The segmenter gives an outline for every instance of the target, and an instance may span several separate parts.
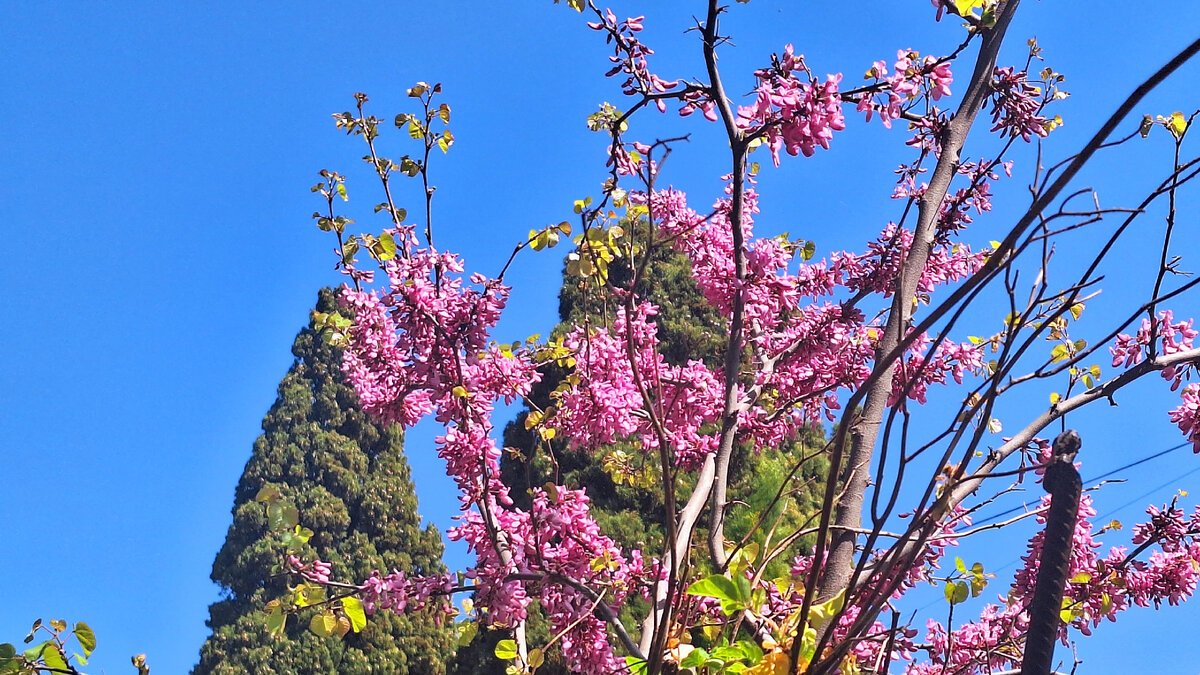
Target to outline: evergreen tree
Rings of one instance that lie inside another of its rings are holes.
[[[286,593],[286,579],[272,572],[286,546],[269,528],[263,506],[254,499],[261,487],[272,486],[299,509],[301,523],[315,532],[301,558],[331,561],[334,579],[364,579],[372,569],[405,569],[419,574],[444,572],[440,533],[431,525],[422,529],[400,427],[382,427],[359,409],[353,390],[343,382],[338,351],[325,342],[311,323],[297,337],[292,350],[296,360],[278,388],[278,397],[263,421],[263,429],[236,489],[233,522],[214,563],[211,578],[223,588],[224,598],[211,606],[208,625],[214,632],[202,647],[196,674],[347,673],[443,674],[453,646],[453,631],[428,613],[399,614],[380,612],[371,617],[363,632],[323,638],[307,631],[308,615],[288,619],[286,640],[268,635],[264,605]],[[333,291],[325,289],[319,293],[317,311],[329,313],[337,308]]]

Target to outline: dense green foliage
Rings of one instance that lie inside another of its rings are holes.
[[[374,569],[403,569],[417,574],[443,572],[441,536],[432,525],[422,528],[400,427],[381,427],[358,408],[354,391],[343,382],[338,354],[310,325],[299,333],[293,347],[295,362],[279,386],[277,399],[263,421],[263,429],[237,487],[231,528],[213,566],[212,579],[222,587],[225,597],[210,607],[209,627],[214,632],[201,649],[201,660],[194,673],[352,673],[443,674],[453,645],[452,631],[426,612],[402,615],[379,611],[360,633],[320,638],[307,630],[308,613],[288,619],[286,639],[269,636],[263,611],[267,602],[286,593],[286,580],[274,571],[285,548],[278,533],[270,532],[263,505],[254,499],[261,487],[274,486],[299,509],[301,522],[316,532],[299,557],[331,561],[334,579],[363,579]],[[336,302],[332,291],[324,289],[318,298],[318,312],[334,312]]]
[[[623,452],[625,466],[634,470],[640,467],[640,449],[621,443],[595,454],[571,449],[568,438],[554,441],[552,462],[538,434],[526,428],[527,409],[505,428],[502,476],[519,508],[529,506],[529,488],[557,478],[568,487],[585,486],[592,501],[593,513],[603,532],[618,541],[625,550],[637,548],[656,556],[662,545],[663,500],[652,490],[614,480],[614,457]],[[819,509],[826,463],[823,457],[805,463],[789,484],[785,497],[772,505],[801,451],[811,453],[823,444],[819,429],[780,448],[738,449],[732,461],[730,494],[745,502],[727,511],[726,538],[738,542],[756,526],[762,514],[764,524],[749,540],[764,543],[764,533],[776,522],[772,544],[803,526]],[[659,305],[656,320],[664,359],[673,366],[697,358],[716,368],[726,342],[724,321],[703,297],[692,278],[690,264],[686,256],[667,249],[658,249],[635,287],[636,294]],[[614,309],[604,305],[594,277],[580,282],[565,273],[559,305],[560,324],[552,331],[556,336],[589,318],[592,325],[599,325]],[[503,631],[484,633],[466,648],[460,650],[452,665],[452,672],[477,675],[503,672],[504,663],[491,654]],[[551,364],[529,398],[543,410],[552,404],[551,394],[568,373]],[[791,556],[804,551],[807,542],[802,539],[768,568],[768,578],[785,573]],[[619,260],[607,267],[610,281],[615,286],[627,288],[633,271]],[[645,615],[646,606],[640,601],[622,609],[621,618],[630,628]],[[565,672],[551,651],[540,674]],[[531,636],[546,637],[533,611],[529,628]],[[699,529],[697,542],[708,535],[704,528]],[[531,643],[542,644],[545,639],[533,639]]]

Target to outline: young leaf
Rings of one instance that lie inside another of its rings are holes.
[[[1181,139],[1187,127],[1187,121],[1182,112],[1176,111],[1171,116],[1166,123],[1166,127],[1176,139]]]
[[[496,657],[502,660],[510,660],[515,659],[518,655],[517,646],[515,641],[511,639],[505,639],[499,641],[494,649],[494,653]]]
[[[284,634],[286,619],[286,615],[282,613],[281,607],[278,601],[273,601],[272,603],[268,603],[269,611],[267,618],[266,624],[268,632],[271,636],[279,637]]]
[[[327,613],[314,615],[310,622],[309,628],[315,634],[321,637],[327,637],[332,636],[337,628],[337,617],[329,612],[325,612]]]
[[[960,581],[958,582],[947,582],[944,588],[944,594],[947,601],[952,605],[963,603],[969,597],[970,591],[969,586],[964,582]]]
[[[255,500],[256,502],[267,503],[271,503],[278,500],[281,496],[281,492],[276,488],[272,486],[263,486],[256,495]]]
[[[84,656],[90,656],[95,649],[97,643],[95,634],[88,624],[81,622],[77,622],[74,633],[84,652]]]
[[[342,604],[343,610],[351,623],[351,629],[356,633],[361,631],[366,625],[367,621],[363,605],[359,599],[353,596],[342,598]]]
[[[474,639],[478,632],[478,624],[474,621],[462,621],[458,626],[457,647],[464,647],[470,644]]]
[[[724,601],[735,601],[739,599],[739,589],[732,579],[715,573],[690,585],[687,590],[687,594],[705,597],[712,597]]]

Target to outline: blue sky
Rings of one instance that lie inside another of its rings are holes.
[[[364,226],[376,189],[360,167],[360,146],[334,129],[330,113],[351,108],[353,91],[369,92],[374,112],[385,119],[405,109],[404,89],[419,80],[444,83],[458,145],[435,164],[437,241],[464,254],[470,268],[495,274],[513,244],[530,229],[564,219],[573,200],[597,192],[603,177],[603,138],[587,131],[583,120],[604,99],[622,105],[614,82],[604,80],[606,49],[575,13],[547,2],[506,3],[479,10],[460,3],[389,3],[382,7],[299,3],[184,4],[60,2],[8,6],[0,76],[0,215],[10,253],[1,273],[7,329],[0,333],[0,445],[6,488],[0,492],[0,578],[4,578],[0,641],[18,641],[34,617],[89,621],[100,637],[91,672],[128,673],[128,655],[147,651],[156,673],[184,673],[197,658],[208,606],[218,595],[207,575],[229,523],[233,489],[279,380],[291,362],[289,347],[322,285],[336,283],[330,239],[310,224],[317,203],[308,190],[322,167],[345,172]],[[1090,3],[1025,2],[1001,61],[1023,61],[1024,39],[1035,34],[1072,93],[1047,156],[1059,159],[1078,146],[1132,87],[1195,36],[1200,6],[1179,2],[1169,11],[1110,0]],[[725,24],[735,43],[721,61],[732,92],[750,89],[749,71],[791,41],[817,72],[846,72],[849,79],[903,47],[933,54],[951,49],[961,34],[953,22],[934,24],[928,1],[839,4],[757,1],[735,7]],[[760,232],[786,231],[817,240],[820,253],[859,246],[897,213],[889,195],[892,167],[908,158],[899,135],[854,119],[829,152],[764,173]],[[1080,646],[1090,672],[1135,672],[1151,660],[1161,673],[1193,673],[1200,648],[1152,650],[1193,632],[1200,610],[1133,611]],[[1157,381],[1128,394],[1119,409],[1088,412],[1071,421],[1084,433],[1086,477],[1180,441],[1163,412],[1174,400]],[[546,332],[555,321],[558,253],[522,257],[508,278],[516,287],[500,340]],[[693,131],[693,141],[673,155],[667,176],[704,205],[720,192],[722,145],[712,126],[648,116],[635,133]],[[1165,165],[1167,141],[1161,136],[1102,160],[1078,183],[1099,188],[1106,204],[1129,203]],[[683,32],[700,3],[654,3],[645,35],[661,75],[686,77],[701,72],[697,41]],[[1200,465],[1186,450],[1139,467],[1097,498],[1102,513],[1166,483],[1142,501],[1162,501],[1182,486],[1200,493],[1200,474],[1169,482]],[[421,428],[408,439],[424,517],[447,526],[457,503],[430,448],[431,429]],[[1110,271],[1115,290],[1092,308],[1100,331],[1144,273],[1162,217],[1151,217],[1123,253],[1131,263]],[[1031,156],[1018,156],[1017,178],[997,187],[998,209],[966,237],[977,246],[995,237],[1024,196]],[[1195,110],[1200,66],[1193,64],[1150,98],[1137,114]],[[971,554],[999,565],[1021,553],[1016,536],[976,548]],[[1009,410],[1013,426],[1041,407],[1041,395]],[[1182,254],[1196,233],[1194,218],[1181,226]],[[1175,306],[1180,315],[1200,309],[1194,301]],[[463,564],[462,550],[450,548],[450,563]],[[1138,506],[1113,516],[1133,521]],[[645,13],[622,4],[620,15]],[[399,200],[415,207],[415,192]]]

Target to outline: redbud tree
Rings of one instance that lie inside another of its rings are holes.
[[[732,8],[710,0],[690,28],[696,36],[695,70],[682,78],[655,72],[653,50],[641,40],[644,17],[625,18],[589,0],[567,0],[611,50],[608,74],[624,95],[588,118],[589,127],[610,137],[601,193],[579,201],[566,221],[531,232],[494,277],[435,245],[430,161],[455,142],[440,85],[417,84],[407,92],[419,107],[394,119],[418,150],[395,160],[380,153],[381,120],[368,113],[361,93],[354,111],[334,115],[338,127],[362,140],[382,187],[383,233],[351,234],[354,222],[336,210],[347,194],[343,176],[323,170],[317,224],[337,236],[344,313],[319,316],[326,335],[344,350],[343,369],[370,414],[409,426],[430,416],[443,426],[436,449],[460,493],[462,511],[448,536],[467,544],[476,562],[455,576],[416,576],[405,570],[379,570],[366,579],[332,580],[327,563],[290,556],[283,566],[296,582],[267,618],[278,632],[296,607],[324,605],[311,627],[321,633],[356,631],[375,612],[435,611],[453,616],[466,640],[481,627],[507,631],[495,650],[513,672],[535,672],[552,653],[574,672],[908,673],[912,675],[999,672],[1020,666],[1043,537],[1036,533],[1012,580],[974,617],[953,610],[996,577],[981,564],[948,559],[948,548],[1021,519],[1042,519],[1050,498],[1003,523],[974,524],[979,508],[1020,485],[1040,482],[1053,437],[1075,410],[1107,402],[1136,380],[1161,378],[1181,398],[1165,415],[1200,451],[1200,384],[1193,382],[1200,355],[1192,319],[1172,313],[1198,280],[1185,275],[1173,246],[1177,196],[1200,170],[1184,142],[1196,114],[1136,117],[1141,99],[1200,49],[1195,42],[1134,90],[1082,148],[1055,148],[1063,81],[1034,40],[1016,39],[1025,56],[1015,63],[997,62],[1020,0],[933,0],[928,19],[949,24],[955,40],[944,53],[882,52],[861,78],[833,74],[789,44],[729,85],[717,57],[728,41],[719,21]],[[896,202],[894,221],[866,226],[860,248],[817,255],[818,230],[800,238],[755,236],[759,169],[838,150],[838,133],[854,124],[883,124],[911,157],[879,184]],[[1193,594],[1200,571],[1200,510],[1187,514],[1176,502],[1149,508],[1130,545],[1102,549],[1090,497],[1084,494],[1074,532],[1058,637],[1065,642],[1133,608],[1178,603]],[[527,421],[551,463],[557,448],[597,452],[618,443],[637,448],[638,485],[662,495],[662,539],[640,551],[621,547],[592,520],[587,487],[552,481],[533,490],[520,509],[500,478],[496,407],[522,401],[550,365],[566,373],[546,408],[534,407]],[[821,452],[793,458],[795,471],[819,457],[829,464],[822,509],[798,530],[761,518],[755,540],[727,538],[724,524],[743,503],[730,490],[730,460],[830,424],[831,435]],[[504,274],[525,253],[570,241],[566,270],[600,308],[551,338],[503,345],[492,337],[510,296]],[[670,365],[661,354],[654,306],[635,292],[655,253],[667,248],[686,256],[703,298],[723,316],[728,335],[717,357]],[[1094,155],[1154,135],[1171,153],[1160,183],[1137,204],[1113,209],[1073,180]],[[1153,205],[1166,203],[1166,223],[1140,227],[1161,240],[1161,258],[1121,311],[1083,320],[1084,307],[1102,290],[1100,270]],[[669,156],[697,124],[723,131],[722,195],[690,196],[671,186]],[[993,188],[1013,182],[1025,157],[1029,205],[1008,223],[991,216]],[[997,421],[996,406],[1045,383],[1057,391],[1033,419]],[[916,619],[909,592],[925,583],[943,587],[949,612]],[[394,198],[395,179],[421,182],[424,222],[413,226]],[[635,120],[658,113],[675,117],[680,131],[671,137],[638,137]],[[812,551],[789,560],[790,573],[770,579],[764,570],[802,537],[812,537]],[[1055,244],[1080,229],[1090,233],[1087,254],[1056,259]],[[617,617],[623,606],[645,602],[644,621],[628,625]],[[996,235],[989,245],[969,243],[977,219]],[[533,641],[525,627],[536,611],[549,636]],[[938,391],[955,409],[928,403]]]

